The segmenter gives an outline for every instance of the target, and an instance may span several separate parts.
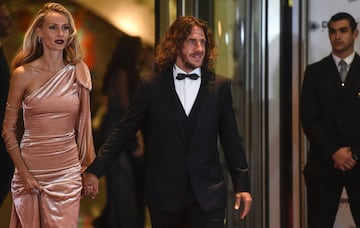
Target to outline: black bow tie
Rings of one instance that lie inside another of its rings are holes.
[[[178,73],[176,77],[176,79],[181,80],[185,79],[187,77],[193,80],[197,80],[199,77],[199,75],[194,73],[192,74],[190,74]]]

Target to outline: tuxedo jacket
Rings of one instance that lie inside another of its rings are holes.
[[[331,54],[318,62],[310,65],[306,69],[303,84],[301,99],[301,118],[304,131],[310,143],[308,158],[308,162],[313,163],[321,163],[322,165],[320,172],[324,172],[324,166],[334,170],[331,155],[337,151],[340,147],[351,147],[352,152],[360,158],[360,61],[360,56],[356,54],[351,64],[344,84],[342,84],[337,66]]]
[[[123,150],[131,137],[141,128],[146,134],[147,178],[145,192],[145,198],[148,206],[162,210],[178,210],[182,205],[187,184],[190,183],[196,197],[203,209],[209,210],[226,206],[226,186],[219,158],[218,141],[221,142],[227,164],[236,192],[249,192],[248,166],[241,140],[238,133],[232,106],[231,86],[230,80],[206,70],[202,69],[200,89],[189,116],[186,115],[175,89],[172,68],[143,80],[129,108],[128,112],[99,151],[99,155],[87,171],[100,177],[109,165]]]
[[[12,175],[13,177],[14,166],[9,154],[6,149],[5,143],[2,137],[0,135],[0,165],[1,169],[0,188],[0,206],[10,190],[10,186]],[[8,94],[9,86],[10,74],[8,65],[5,57],[3,51],[1,44],[0,47],[0,132],[2,132],[2,126],[4,118],[5,111]]]
[[[2,124],[4,117],[5,110],[7,99],[9,87],[10,74],[8,65],[5,57],[3,51],[2,47],[0,45],[0,119],[1,123],[0,126],[0,130],[2,130]],[[0,140],[2,141],[3,140],[0,136]]]
[[[7,61],[3,52],[3,48],[0,44],[0,132],[2,132],[2,126],[4,118],[7,99],[8,95],[9,87],[10,76],[9,67]],[[5,161],[0,161],[0,164],[9,164],[5,167],[12,166],[12,162],[6,149],[4,141],[2,137],[0,135],[0,154],[2,158],[0,160],[4,160]],[[12,172],[12,169],[9,169],[7,175],[13,175],[9,173]]]

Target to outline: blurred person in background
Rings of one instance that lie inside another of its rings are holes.
[[[0,165],[1,169],[0,178],[0,208],[3,203],[6,197],[10,191],[10,184],[14,169],[13,163],[6,149],[4,141],[2,137],[0,137]],[[0,132],[2,132],[2,125],[4,117],[6,104],[8,93],[9,87],[10,73],[8,64],[4,54],[3,46],[0,40]],[[10,13],[6,5],[2,2],[0,2],[0,38],[3,38],[9,35],[12,22],[11,18]]]
[[[137,135],[131,138],[129,145],[121,155],[114,161],[106,172],[106,203],[101,214],[93,223],[94,227],[119,228],[140,228],[144,227],[144,201],[143,197],[144,173],[144,158],[143,154],[144,150],[142,135],[139,131]],[[100,148],[112,131],[118,124],[128,109],[129,104],[135,93],[140,81],[140,73],[144,60],[144,50],[142,42],[139,37],[125,36],[121,36],[118,41],[108,64],[106,73],[103,80],[102,95],[102,106],[99,108],[104,108],[105,112],[98,129],[94,132],[95,148]]]

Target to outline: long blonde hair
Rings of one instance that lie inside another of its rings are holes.
[[[37,59],[43,55],[43,47],[36,34],[36,29],[42,26],[44,22],[45,18],[49,13],[54,12],[59,13],[63,15],[68,19],[70,27],[70,34],[68,39],[67,44],[63,52],[63,58],[65,63],[69,63],[74,64],[78,62],[82,57],[79,43],[76,34],[77,34],[77,30],[75,26],[74,20],[71,14],[65,7],[60,4],[56,3],[48,2],[40,9],[34,17],[24,36],[22,47],[18,53],[17,53],[12,62],[12,69],[33,61]]]

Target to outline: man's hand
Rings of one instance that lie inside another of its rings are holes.
[[[82,176],[82,182],[83,186],[82,195],[88,196],[86,195],[88,195],[93,199],[96,197],[99,192],[99,180],[94,174],[85,172]]]
[[[243,209],[240,214],[240,219],[244,219],[246,217],[250,210],[252,202],[252,198],[250,193],[248,192],[239,192],[235,194],[235,204],[234,208],[237,210],[241,209],[240,208],[241,202],[243,203]]]
[[[356,162],[352,157],[352,153],[350,147],[343,147],[339,149],[332,155],[332,158],[334,162],[334,167],[337,169],[344,171],[352,169],[355,166]]]

